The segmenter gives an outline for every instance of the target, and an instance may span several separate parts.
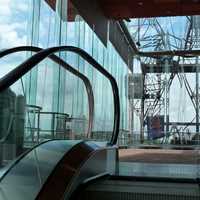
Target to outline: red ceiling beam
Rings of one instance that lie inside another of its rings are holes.
[[[170,16],[176,16],[195,15],[199,15],[200,13],[200,0],[98,0],[100,5],[103,10],[104,14],[109,18],[121,20],[121,19],[130,18],[140,18],[149,17]]]
[[[44,0],[48,3],[46,4],[50,4],[49,5],[53,10],[55,10],[56,4],[56,0]]]
[[[66,20],[71,21],[75,21],[75,16],[77,15],[77,11],[76,10],[72,4],[70,0],[68,0],[68,12],[67,10],[68,14],[68,19]],[[54,11],[56,7],[56,0],[45,0]]]
[[[97,0],[99,3],[106,17],[119,20],[129,18],[140,18],[149,17],[170,16],[177,16],[196,15],[200,15],[200,0]],[[68,19],[69,21],[73,21],[76,14],[76,12],[73,6],[69,0],[68,11]],[[45,0],[50,6],[51,8],[55,10],[56,0]]]

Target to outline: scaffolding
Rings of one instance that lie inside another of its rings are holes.
[[[142,143],[148,138],[145,132],[145,127],[147,124],[147,118],[155,116],[164,116],[164,126],[165,138],[160,140],[160,142],[173,143],[178,136],[178,143],[184,143],[184,138],[191,141],[196,141],[193,143],[198,143],[200,123],[199,122],[199,67],[199,57],[182,57],[170,55],[170,56],[143,57],[139,58],[141,65],[141,72],[144,77],[144,85],[143,96],[141,100],[140,108],[137,108],[140,112],[141,125],[140,130],[140,142]],[[182,21],[182,27],[180,24],[175,26],[174,24],[178,22],[177,17],[134,19],[128,25],[131,34],[139,50],[152,52],[161,51],[186,50],[192,50],[200,47],[200,16],[186,16],[184,17],[179,17],[179,22]],[[174,103],[170,101],[172,87],[175,83],[178,90],[179,88],[179,98],[177,94],[178,107],[177,112],[177,119],[172,119],[176,117],[171,116],[170,109]],[[185,118],[186,107],[186,100],[188,97],[194,110],[195,116],[191,114],[191,118],[188,122]],[[188,77],[192,75],[195,80],[191,84]],[[135,109],[132,105],[131,109]],[[174,134],[175,131],[178,135]],[[182,29],[181,31],[177,29]]]

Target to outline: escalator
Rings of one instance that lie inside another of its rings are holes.
[[[89,105],[90,121],[87,134],[88,140],[48,140],[34,147],[23,154],[11,163],[3,172],[0,179],[0,200],[12,200],[35,199],[39,200],[58,199],[65,199],[76,200],[83,199],[88,200],[97,199],[112,200],[110,199],[123,200],[128,200],[132,199],[137,200],[182,200],[186,199],[191,200],[200,200],[200,182],[198,178],[180,178],[152,177],[138,176],[134,173],[129,176],[125,176],[120,173],[119,166],[118,149],[116,145],[119,131],[120,112],[118,88],[115,79],[100,65],[89,55],[81,49],[74,47],[64,46],[62,47],[55,47],[43,50],[33,47],[19,47],[18,50],[14,49],[7,50],[0,52],[0,57],[16,51],[25,51],[29,48],[30,51],[39,51],[9,73],[0,80],[0,92],[8,88],[41,61],[49,56],[55,60],[53,53],[60,51],[68,51],[73,52],[79,55],[107,78],[109,79],[113,90],[114,102],[114,123],[112,136],[109,142],[95,142],[91,132],[93,117],[93,105],[94,101],[92,91],[86,77],[81,77],[87,82]],[[67,65],[63,60],[62,62],[63,67]]]
[[[111,160],[109,159],[109,166],[107,166],[108,160],[106,155],[110,154],[114,155],[117,149],[113,147],[107,148],[105,144],[92,142],[80,141],[53,140],[51,141],[45,142],[34,148],[13,163],[12,165],[1,178],[0,187],[0,199],[14,199],[18,200],[37,199],[68,199],[75,190],[84,180],[92,177],[103,176],[107,173],[114,173],[115,165],[115,159]]]
[[[138,180],[133,178],[129,180],[125,180],[121,177],[115,178],[117,177],[110,177],[110,178],[103,180],[97,182],[86,187],[83,191],[80,199],[89,200],[95,199],[98,200],[104,199],[105,200],[131,200],[129,199],[138,200],[196,200],[200,199],[200,191],[198,183],[177,182],[162,180]]]
[[[24,75],[20,75],[20,68],[16,73],[15,69],[2,78],[1,77],[0,85],[6,88],[2,88],[0,95],[1,103],[0,101],[1,106],[0,111],[1,115],[0,119],[1,123],[0,130],[1,128],[0,137],[0,164],[1,168],[6,164],[12,160],[13,158],[12,154],[16,154],[16,157],[24,152],[29,148],[24,142],[24,131],[25,105],[26,107],[25,98],[25,93],[22,79],[20,77],[21,81],[23,90],[23,95],[17,95],[9,88],[13,84],[9,80],[9,76],[13,77],[14,82],[16,81],[15,77],[18,76],[22,77]],[[89,108],[88,112],[89,118],[87,131],[85,135],[87,139],[90,137],[92,128],[92,123],[94,111],[94,97],[92,87],[90,82],[88,78],[77,70],[68,64],[63,60],[59,57],[55,55],[50,55],[49,57],[52,61],[71,73],[83,81],[86,89],[88,100]],[[28,46],[20,46],[0,51],[0,58],[3,58],[9,55],[20,52],[38,52],[42,50],[42,49],[38,47]],[[2,163],[3,157],[7,157],[5,163]],[[0,174],[5,170],[0,169]],[[26,67],[26,65],[23,66]]]
[[[200,199],[199,180],[197,179],[153,178],[148,178],[135,176],[125,177],[117,173],[118,162],[117,164],[117,149],[114,147],[108,147],[106,143],[102,143],[81,141],[75,141],[53,140],[41,144],[33,149],[28,153],[14,162],[13,164],[1,179],[0,186],[0,199],[14,199],[18,200],[29,199],[66,199],[77,200],[81,199],[88,200],[96,199],[98,200],[102,199],[109,200],[115,199],[120,200],[128,199],[145,200],[157,199],[166,200],[170,199],[175,200],[196,200]]]
[[[101,73],[105,75],[110,80],[112,87],[114,96],[115,108],[115,115],[113,133],[110,142],[98,142],[63,140],[58,140],[46,141],[24,153],[3,170],[0,181],[0,199],[59,199],[64,198],[68,199],[76,188],[83,180],[96,176],[103,176],[108,173],[114,174],[116,166],[116,148],[114,145],[117,140],[117,135],[119,131],[119,98],[117,85],[115,79],[100,65],[89,55],[79,48],[67,46],[61,47],[56,47],[43,50],[37,47],[22,46],[1,51],[0,54],[0,58],[16,52],[25,51],[29,51],[38,52],[0,79],[0,92],[6,91],[9,87],[34,67],[41,61],[48,57],[52,60],[83,80],[87,90],[89,107],[89,119],[87,137],[90,141],[92,138],[92,132],[91,134],[94,111],[94,100],[92,88],[89,79],[69,65],[64,61],[58,57],[51,54],[62,51],[70,51],[76,53],[84,59]],[[2,143],[5,142],[8,136],[3,138]],[[111,159],[113,160],[111,165]],[[66,193],[66,187],[68,188]]]

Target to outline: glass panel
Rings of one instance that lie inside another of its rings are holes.
[[[85,138],[88,124],[88,105],[87,98],[82,106],[87,108],[85,117],[85,121],[72,115],[72,112],[65,112],[64,107],[67,100],[61,101],[66,92],[65,87],[61,87],[59,91],[63,95],[57,95],[57,97],[53,91],[54,85],[59,83],[60,79],[55,80],[54,67],[53,62],[47,59],[43,61],[37,66],[38,74],[35,86],[31,81],[31,83],[35,93],[30,92],[27,88],[26,80],[27,74],[9,88],[0,93],[0,118],[1,122],[0,127],[0,160],[1,170],[14,159],[38,143],[51,139],[79,139]],[[29,94],[34,96],[32,98],[36,100],[30,104]],[[54,111],[54,105],[58,105],[58,111]],[[60,111],[60,105],[63,105],[63,112]],[[68,84],[68,80],[65,79],[64,83]],[[66,75],[66,69],[62,74]],[[58,102],[54,103],[53,99],[54,99]],[[47,77],[45,81],[43,77]],[[80,84],[84,84],[80,82]]]
[[[63,139],[82,139],[86,137],[86,132],[88,124],[88,102],[85,88],[81,80],[71,74],[50,60],[46,59],[15,84],[2,94],[1,103],[2,110],[0,114],[3,123],[0,136],[5,137],[5,132],[13,136],[6,142],[2,142],[1,147],[1,164],[4,166],[23,152],[40,142],[50,139],[58,138]],[[44,0],[22,0],[19,5],[18,0],[6,1],[1,1],[0,16],[0,49],[21,45],[28,45],[39,46],[43,48],[62,45],[71,45],[79,47],[85,50],[110,72],[116,79],[118,84],[121,102],[121,110],[120,133],[123,141],[118,144],[125,144],[125,139],[129,130],[128,113],[128,100],[125,95],[125,90],[127,90],[125,78],[128,72],[128,68],[119,55],[110,41],[105,47],[100,40],[79,14],[76,10],[74,14],[68,14],[68,0],[57,0],[55,5],[50,5]],[[93,68],[84,60],[75,54],[62,52],[56,54],[88,77],[91,82],[94,91],[95,105],[95,113],[92,133],[92,139],[103,141],[109,141],[113,130],[114,111],[112,90],[109,81]],[[2,77],[11,70],[27,58],[33,55],[33,52],[22,52],[7,56],[0,60],[0,77]]]
[[[0,184],[0,198],[3,199],[17,199],[15,200],[35,199],[41,189],[47,178],[48,178],[52,171],[63,156],[76,144],[81,141],[50,141],[39,146],[35,149],[30,152],[20,161],[16,164],[2,180]]]
[[[83,20],[81,16],[76,16],[75,21],[73,22],[68,22],[68,45],[74,45],[80,47],[84,49],[92,56],[114,76],[118,79],[118,83],[120,86],[120,91],[126,88],[124,84],[125,76],[128,70],[127,66],[123,62],[110,42],[108,43],[108,47],[106,48],[97,37],[92,30]],[[111,137],[112,132],[113,128],[113,99],[112,90],[109,81],[105,78],[96,70],[91,67],[88,63],[84,61],[80,58],[71,53],[68,53],[67,61],[71,64],[76,66],[79,71],[83,72],[87,76],[91,82],[94,90],[95,106],[95,113],[93,129],[93,139],[98,140],[105,140],[109,141]],[[81,116],[78,118],[82,118],[82,114],[79,113],[85,113],[86,107],[81,105],[85,102],[85,94],[81,91],[83,91],[78,82],[74,82],[73,88],[77,88],[75,89],[73,101],[74,106],[74,113]],[[123,119],[121,122],[121,129],[128,131],[128,123]],[[128,101],[122,92],[120,94],[120,98],[123,99],[124,105],[127,106]],[[127,116],[127,111],[126,109],[122,114],[122,116]],[[118,68],[122,71],[116,72]],[[125,123],[122,125],[122,121]],[[113,62],[116,61],[116,63]]]

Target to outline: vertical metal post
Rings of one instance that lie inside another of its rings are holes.
[[[199,72],[198,61],[198,57],[196,57],[196,133],[199,133]]]
[[[39,145],[40,139],[40,110],[38,110],[38,114],[37,123],[37,142]]]
[[[55,113],[53,113],[52,116],[52,122],[51,126],[52,132],[52,138],[50,139],[55,139]]]
[[[144,100],[145,100],[143,96],[141,103],[141,115],[140,126],[140,130],[141,134],[140,135],[140,141],[142,145],[144,142]]]
[[[145,93],[144,85],[145,87],[145,74],[143,74],[143,84],[142,91],[143,89],[143,94],[141,102],[141,112],[140,127],[140,141],[142,145],[144,142],[144,106],[145,96],[144,91]]]
[[[134,98],[132,101],[132,134],[134,134],[134,108],[135,110],[134,105]],[[136,138],[136,137],[135,136],[135,138]],[[132,137],[132,139],[133,139],[133,138]],[[133,141],[132,140],[132,142],[133,142]]]
[[[134,138],[134,99],[130,99],[131,109],[131,124],[130,122],[131,126],[131,130],[130,128],[131,132],[130,136]],[[130,140],[129,142],[131,142]]]
[[[170,102],[169,98],[170,86],[166,83],[165,82],[166,93],[165,100],[166,104],[165,105],[166,107],[165,110],[166,108],[165,112],[166,128],[165,132],[166,130],[166,135],[170,134],[169,133],[169,102]]]

